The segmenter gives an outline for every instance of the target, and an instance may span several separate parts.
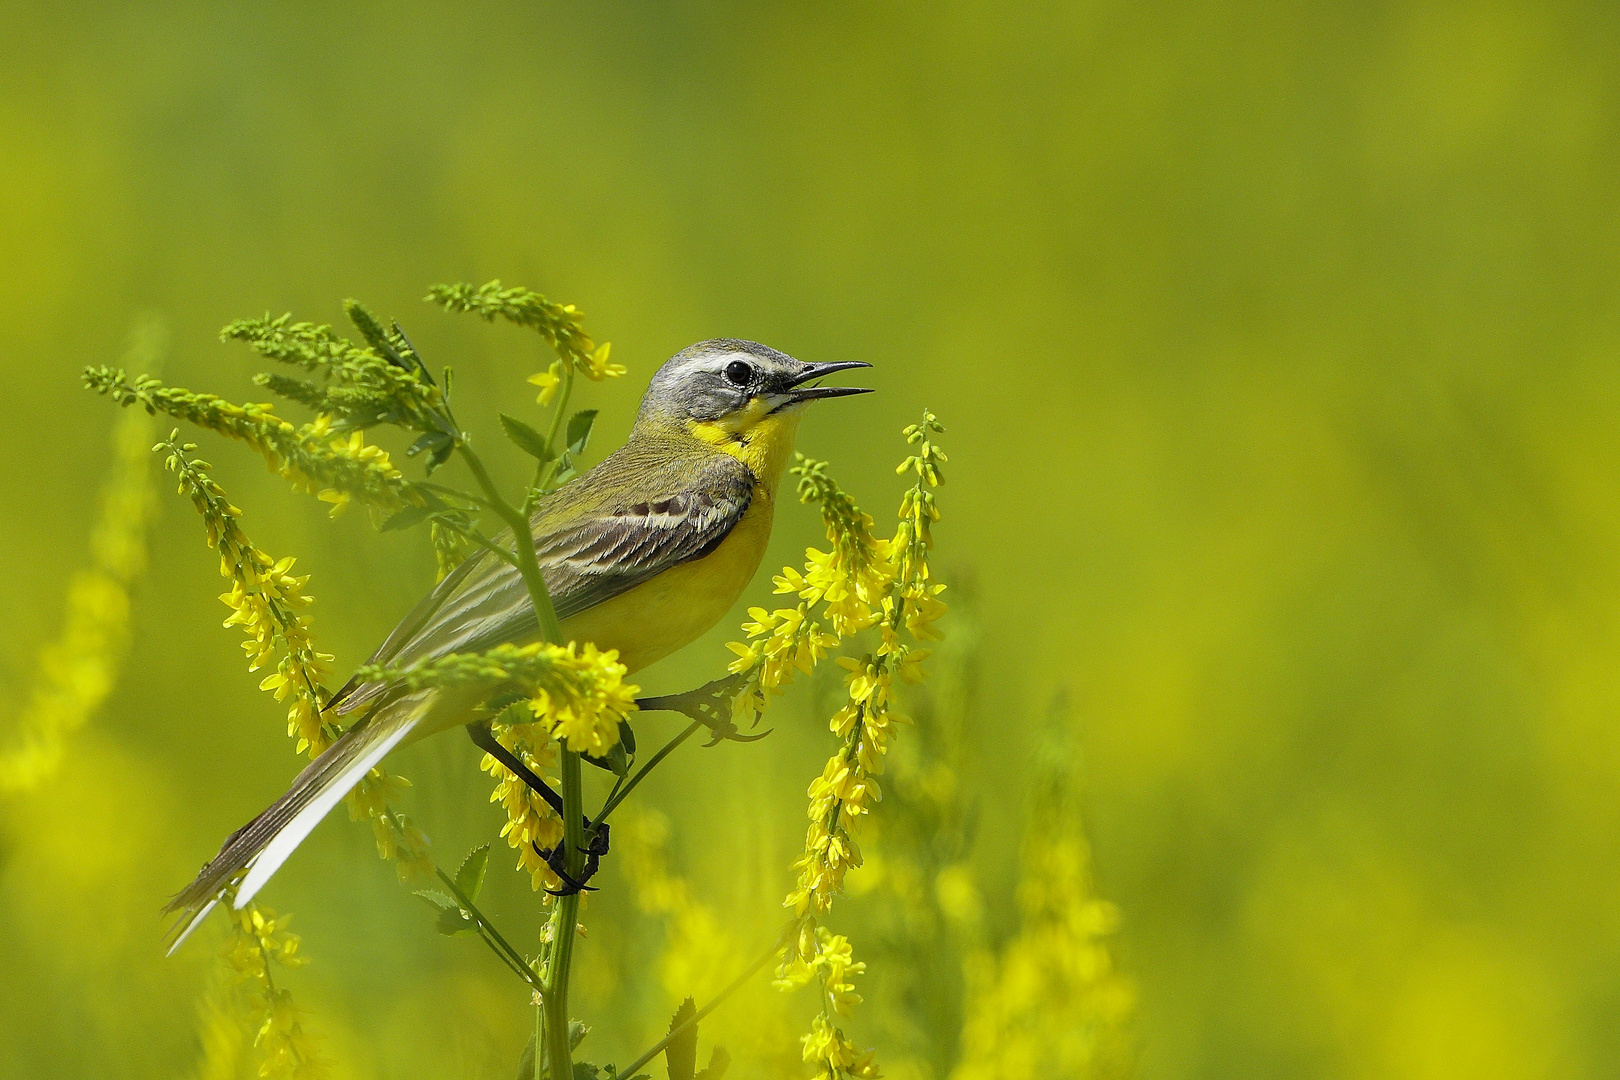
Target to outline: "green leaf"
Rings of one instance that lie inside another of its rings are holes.
[[[698,1026],[694,1023],[668,1042],[664,1051],[668,1068],[669,1080],[695,1080]],[[674,1032],[693,1017],[696,1012],[694,999],[688,997],[678,1008],[671,1021],[669,1031]]]
[[[630,759],[622,742],[616,744],[606,755],[596,756],[582,753],[582,758],[587,762],[621,777],[628,774],[630,766]]]
[[[576,412],[569,420],[566,437],[569,450],[576,456],[583,453],[588,443],[599,410],[591,409]]]
[[[457,934],[474,932],[477,928],[477,923],[458,906],[448,910],[441,911],[436,924],[438,932],[446,936],[453,936]]]
[[[499,418],[505,433],[510,440],[522,450],[542,462],[549,461],[552,456],[543,437],[533,428],[521,421],[502,412]]]
[[[602,1074],[596,1065],[586,1062],[574,1062],[573,1067],[573,1080],[602,1080]]]
[[[486,843],[472,850],[464,860],[455,876],[456,886],[469,901],[475,903],[486,873],[490,852],[490,844]]]
[[[422,899],[439,911],[450,910],[459,911],[459,905],[453,898],[435,890],[417,890],[412,894]]]
[[[469,915],[465,914],[456,899],[434,890],[419,890],[413,893],[438,911],[436,926],[439,933],[448,936],[476,930],[476,923]]]
[[[405,529],[415,526],[427,518],[432,512],[431,508],[423,506],[421,507],[409,507],[389,517],[380,527],[380,531],[393,531]]]
[[[436,449],[452,442],[451,436],[441,431],[430,431],[419,436],[406,450],[406,457],[413,457],[424,451]]]
[[[398,366],[409,367],[402,359],[388,338],[385,330],[375,316],[358,301],[353,299],[346,299],[343,304],[345,311],[362,336],[376,352]]]
[[[578,473],[571,454],[565,451],[561,456],[558,467],[551,480],[555,485],[560,486],[577,477]]]
[[[712,1051],[708,1066],[696,1075],[695,1080],[722,1080],[725,1073],[731,1062],[728,1052],[722,1046],[715,1046]]]

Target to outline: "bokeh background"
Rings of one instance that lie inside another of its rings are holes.
[[[247,352],[215,340],[226,320],[267,311],[338,323],[346,295],[401,319],[431,362],[455,364],[460,417],[495,440],[494,412],[526,407],[541,347],[518,330],[447,317],[419,302],[429,282],[500,277],[579,304],[631,376],[587,394],[603,411],[598,448],[622,438],[645,376],[674,350],[708,335],[754,337],[806,359],[870,359],[876,395],[819,408],[800,436],[882,522],[898,498],[899,427],[930,405],[950,427],[939,566],[970,595],[977,688],[960,769],[986,941],[1014,935],[1026,796],[1055,694],[1080,748],[1097,890],[1123,913],[1113,958],[1137,988],[1132,1033],[1141,1077],[1620,1077],[1620,15],[1603,3],[620,4],[6,4],[0,11],[0,457],[0,733],[12,732],[87,546],[117,410],[79,388],[81,364],[117,361],[138,312],[159,310],[170,327],[169,380],[256,401]],[[196,1006],[215,962],[206,943],[164,961],[158,905],[294,772],[279,709],[244,673],[193,511],[165,485],[132,606],[133,647],[117,688],[48,785],[0,803],[0,1074],[145,1078],[188,1075],[198,1059]],[[313,960],[292,986],[348,1076],[510,1076],[532,1015],[524,995],[473,941],[441,938],[356,827],[337,815],[270,888]],[[802,788],[830,748],[810,691],[785,706],[765,743],[685,752],[642,790],[669,822],[666,855],[738,942],[727,969],[769,941],[802,832]],[[200,438],[256,541],[311,573],[318,635],[342,666],[359,661],[432,579],[426,543],[296,497],[239,448]],[[652,971],[662,940],[608,860],[576,1011],[599,1026],[584,1049],[623,1060],[660,1030],[670,1001]],[[471,746],[449,736],[400,754],[414,813],[450,862],[499,826]],[[737,618],[641,680],[653,691],[678,690],[717,671]],[[533,942],[535,901],[498,848],[489,902],[518,940]],[[784,506],[766,567],[789,563],[820,531],[809,509]],[[897,1014],[874,959],[871,1017]],[[885,1052],[878,1019],[851,1028]],[[794,1031],[812,1008],[785,998]]]

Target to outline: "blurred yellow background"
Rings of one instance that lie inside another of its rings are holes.
[[[1098,891],[1123,912],[1115,957],[1136,988],[1141,1077],[1620,1077],[1620,172],[1620,17],[1610,4],[623,4],[5,5],[0,40],[0,451],[0,734],[9,735],[86,552],[117,409],[79,387],[80,365],[118,361],[133,318],[154,309],[169,322],[169,381],[254,401],[256,360],[215,340],[225,321],[267,311],[338,324],[347,295],[401,320],[431,364],[456,367],[457,412],[518,480],[493,414],[527,407],[543,352],[530,334],[447,316],[419,302],[429,282],[502,278],[578,304],[630,376],[584,394],[603,411],[595,453],[622,439],[645,379],[667,355],[704,336],[753,337],[806,360],[869,359],[877,394],[813,411],[799,437],[888,529],[902,427],[929,405],[950,428],[938,567],[974,595],[980,687],[964,781],[979,816],[971,854],[991,937],[1011,933],[1024,797],[1049,700],[1065,689],[1081,744]],[[37,794],[0,800],[0,1075],[138,1078],[188,1075],[213,954],[203,945],[164,961],[158,908],[228,833],[279,793],[296,768],[278,707],[245,675],[195,514],[163,484],[148,571],[134,586],[132,655],[114,697],[72,745],[68,769]],[[293,978],[310,1023],[354,1076],[510,1076],[532,1017],[524,994],[475,942],[440,937],[359,828],[335,816],[265,893],[295,924],[314,963]],[[770,940],[803,830],[803,788],[829,750],[820,704],[797,694],[762,744],[684,751],[641,790],[670,820],[668,856],[736,936],[738,964]],[[427,544],[294,496],[240,448],[198,437],[255,540],[310,573],[318,638],[344,668],[359,661],[433,580]],[[609,856],[576,995],[597,1059],[630,1057],[667,1023],[654,932],[638,922]],[[470,744],[448,735],[399,754],[413,812],[449,864],[500,825]],[[738,617],[640,680],[653,693],[683,689],[718,672]],[[527,885],[498,847],[489,902],[527,946],[540,919]],[[821,532],[813,510],[784,504],[766,568],[793,561]],[[675,728],[646,717],[643,741]]]

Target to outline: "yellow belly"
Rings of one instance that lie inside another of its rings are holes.
[[[677,566],[616,597],[562,622],[564,640],[595,643],[600,649],[618,649],[622,661],[633,674],[684,646],[714,626],[740,597],[757,570],[769,538],[774,514],[770,493],[757,487],[748,510],[722,543],[706,557]]]

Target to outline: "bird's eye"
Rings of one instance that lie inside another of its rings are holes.
[[[739,360],[734,360],[727,365],[724,370],[724,375],[729,382],[736,386],[741,387],[748,385],[753,375],[753,368],[746,362]]]

